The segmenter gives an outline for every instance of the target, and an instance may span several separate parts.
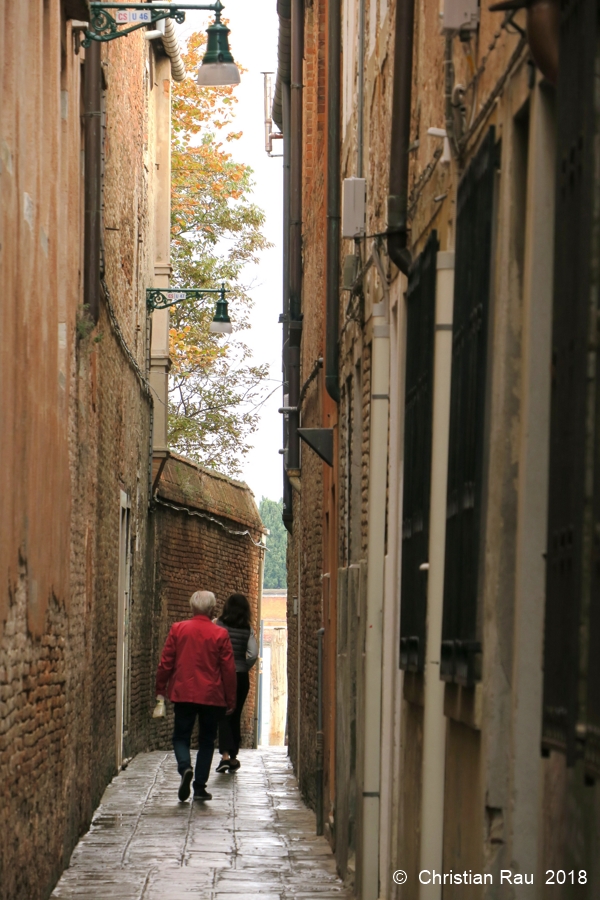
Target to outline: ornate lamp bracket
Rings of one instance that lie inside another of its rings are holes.
[[[90,1],[91,14],[89,27],[85,29],[82,46],[89,47],[92,41],[107,42],[123,36],[164,19],[172,18],[179,24],[184,23],[187,10],[195,10],[214,11],[219,21],[223,5],[219,0],[213,3],[168,3],[162,2],[140,3],[109,3]],[[122,28],[122,24],[129,27]]]
[[[226,302],[225,296],[228,292],[222,284],[221,288],[215,289],[186,289],[164,290],[153,288],[146,288],[146,297],[147,307],[150,312],[159,309],[166,309],[188,300],[201,300],[214,295],[218,295],[218,302]]]

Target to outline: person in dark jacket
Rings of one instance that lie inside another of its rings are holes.
[[[249,691],[249,672],[258,657],[258,647],[250,624],[251,612],[247,597],[240,593],[233,593],[226,601],[221,615],[216,624],[222,627],[229,635],[234,654],[237,684],[237,698],[235,708],[232,715],[222,719],[219,724],[219,748],[222,758],[216,769],[219,773],[236,771],[241,765],[237,757],[241,741],[241,717],[245,701]]]
[[[227,713],[231,714],[236,706],[236,669],[231,642],[225,631],[212,622],[216,604],[214,593],[197,590],[190,599],[193,617],[185,621],[174,623],[166,640],[156,678],[156,693],[159,700],[166,694],[174,704],[175,719],[173,737],[173,745],[181,781],[178,794],[180,802],[187,800],[190,794],[190,786],[194,773],[191,767],[190,746],[191,736],[195,721],[199,718],[199,739],[194,782],[194,799],[210,800],[213,796],[205,790],[210,771],[219,721]]]

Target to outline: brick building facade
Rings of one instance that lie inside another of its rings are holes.
[[[150,513],[153,423],[158,419],[149,380],[151,324],[146,305],[146,288],[168,286],[170,209],[170,62],[160,40],[147,41],[140,31],[106,44],[82,47],[81,23],[90,20],[88,4],[79,0],[37,0],[31,3],[3,4],[0,17],[0,267],[4,296],[0,305],[0,388],[2,516],[0,522],[0,802],[3,825],[0,836],[0,895],[3,900],[42,900],[49,895],[110,779],[131,756],[155,742],[151,716],[158,645],[166,632],[168,612],[154,602],[155,523]],[[231,582],[257,592],[257,571],[251,576],[239,562]]]
[[[598,196],[597,119],[598,6],[591,1],[511,4],[495,12],[475,2],[393,0],[279,0],[279,65],[273,115],[284,135],[284,496],[288,531],[289,711],[290,752],[300,785],[336,851],[339,870],[362,899],[463,897],[464,884],[420,882],[418,872],[481,872],[489,881],[468,886],[474,897],[520,897],[523,873],[535,873],[535,896],[594,896],[598,882],[597,696],[598,598],[592,542],[596,489],[596,340],[589,329],[597,314],[598,218]],[[586,882],[546,888],[546,869],[584,871]],[[361,222],[357,198],[357,178],[367,197]],[[391,877],[398,868],[409,874],[402,886]],[[319,632],[323,649],[319,692]]]

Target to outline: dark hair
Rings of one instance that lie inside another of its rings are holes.
[[[246,596],[240,593],[234,593],[229,596],[224,605],[220,620],[227,626],[235,628],[250,628],[251,610]]]

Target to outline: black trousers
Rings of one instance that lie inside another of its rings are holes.
[[[179,774],[181,775],[191,767],[190,744],[193,729],[197,716],[199,720],[199,730],[198,749],[195,770],[194,788],[198,789],[206,786],[210,771],[219,722],[225,713],[225,708],[221,707],[180,702],[175,702],[174,707],[174,720],[173,743]]]
[[[240,748],[241,738],[241,717],[243,709],[249,690],[250,681],[248,673],[241,673],[237,672],[237,695],[236,706],[233,714],[222,718],[219,723],[219,752],[222,754],[227,752],[231,758],[236,758]]]

